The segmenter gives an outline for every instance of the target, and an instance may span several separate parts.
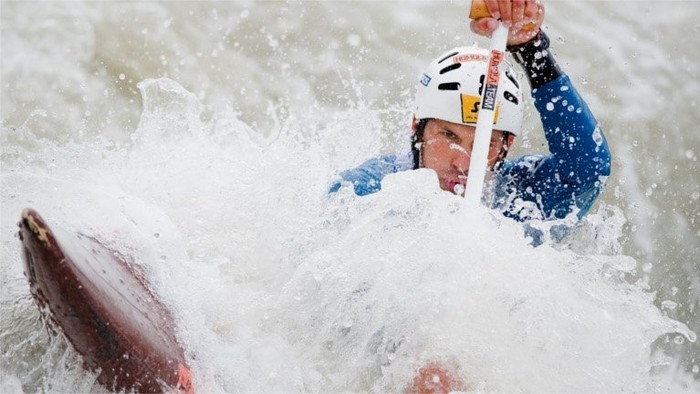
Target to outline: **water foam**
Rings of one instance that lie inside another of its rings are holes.
[[[358,152],[332,142],[348,133],[342,114],[317,133],[299,132],[310,124],[291,117],[274,133],[258,133],[237,119],[232,111],[205,108],[195,96],[170,79],[143,81],[144,112],[129,145],[118,147],[99,138],[60,146],[32,137],[28,130],[3,129],[3,142],[13,142],[14,155],[3,155],[2,194],[2,217],[13,217],[28,203],[41,211],[52,222],[95,233],[139,257],[157,292],[175,312],[199,391],[395,391],[403,389],[418,368],[434,361],[451,367],[474,389],[492,391],[647,391],[655,388],[649,346],[661,334],[672,331],[693,338],[685,326],[667,318],[654,306],[644,284],[626,281],[636,268],[636,260],[614,252],[620,216],[592,216],[589,228],[595,234],[575,248],[531,247],[517,224],[482,210],[466,210],[462,199],[439,189],[434,173],[422,170],[388,176],[380,193],[359,199],[346,188],[329,197],[325,191],[336,169],[332,163],[353,163]],[[39,384],[51,391],[86,389],[83,373],[76,366],[64,373],[43,359],[15,353],[16,357],[50,372],[47,376],[21,379],[24,385]],[[21,315],[37,319],[23,289],[17,241],[3,235],[3,276],[15,280],[18,288],[3,296],[3,312],[15,309],[4,301],[25,294]],[[4,375],[19,376],[16,368],[3,364]],[[31,336],[39,339],[40,324],[34,323]],[[372,119],[372,113],[365,109],[354,115]],[[55,356],[61,352],[44,348],[37,351]],[[5,337],[19,349],[30,346]],[[4,319],[3,332],[16,332]],[[15,231],[3,220],[4,234]],[[378,147],[380,136],[367,136]],[[597,248],[595,237],[606,240]]]

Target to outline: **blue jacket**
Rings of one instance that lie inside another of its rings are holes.
[[[550,155],[526,155],[515,160],[506,160],[497,170],[497,184],[492,208],[498,209],[506,216],[522,222],[528,222],[534,219],[551,220],[562,219],[574,212],[579,219],[587,213],[599,195],[610,172],[611,157],[606,140],[593,115],[565,74],[532,91],[534,104],[540,115],[549,149]],[[335,193],[341,186],[343,181],[351,183],[357,195],[362,196],[381,190],[381,180],[388,174],[412,169],[412,160],[391,155],[370,159],[357,168],[340,173],[341,179],[332,185],[330,191]]]

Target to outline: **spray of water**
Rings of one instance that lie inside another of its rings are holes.
[[[175,81],[159,78],[140,83],[144,111],[129,143],[120,146],[99,137],[60,145],[33,135],[29,128],[2,128],[2,189],[2,301],[2,382],[10,391],[43,389],[50,392],[100,390],[61,337],[45,333],[24,283],[14,225],[8,221],[27,205],[37,208],[51,223],[94,234],[136,258],[157,293],[176,314],[179,336],[186,348],[198,391],[398,391],[406,387],[418,369],[432,362],[447,366],[475,391],[650,391],[677,386],[650,373],[658,361],[650,353],[650,344],[666,332],[694,342],[695,334],[657,309],[633,258],[620,254],[619,239],[624,220],[618,208],[604,206],[588,218],[564,245],[533,248],[520,225],[484,209],[468,210],[460,197],[440,190],[434,172],[421,170],[387,176],[381,193],[359,198],[346,188],[331,196],[326,193],[337,164],[353,162],[357,153],[341,143],[349,132],[379,146],[379,137],[366,130],[367,123],[347,123],[347,118],[375,122],[378,114],[366,108],[330,113],[290,114],[269,137],[241,122],[230,108],[209,108]]]

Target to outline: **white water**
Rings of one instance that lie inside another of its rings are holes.
[[[617,163],[606,194],[566,246],[531,248],[518,225],[483,212],[465,212],[460,198],[440,191],[431,172],[420,171],[389,176],[381,193],[359,199],[346,190],[330,198],[325,191],[337,172],[379,152],[400,149],[405,141],[413,77],[434,54],[469,37],[460,18],[461,4],[378,2],[358,6],[334,3],[116,4],[2,3],[2,14],[2,218],[0,391],[100,392],[63,339],[47,335],[23,277],[15,223],[23,207],[34,207],[51,223],[98,234],[141,259],[155,290],[175,312],[199,392],[396,391],[404,388],[417,368],[435,360],[454,366],[473,389],[488,391],[697,391],[698,357],[693,332],[665,315],[682,309],[697,331],[697,294],[686,286],[697,266],[697,175],[672,175],[674,159],[655,169],[681,179],[691,189],[667,187],[680,202],[666,209],[644,196],[644,184],[656,181],[625,140],[652,141],[656,131],[649,123],[632,130],[644,113],[636,110],[634,94],[656,88],[619,89],[599,64],[614,63],[633,81],[667,66],[661,59],[628,57],[625,42],[611,41],[609,50],[585,58],[569,47],[595,48],[601,38],[632,31],[639,47],[661,58],[666,47],[645,38],[636,18],[625,24],[606,23],[597,34],[553,18],[577,11],[582,25],[602,14],[621,14],[622,7],[604,3],[591,8],[579,3],[552,4],[549,14],[567,71],[591,82],[579,85],[604,124]],[[668,139],[693,122],[679,111],[676,119],[659,109],[654,120],[668,127]],[[682,133],[681,160],[693,162],[699,143]],[[673,230],[679,233],[687,253],[658,245]],[[536,123],[531,119],[524,151],[540,143]],[[683,223],[671,231],[655,223],[672,214]],[[652,352],[669,332],[668,358]],[[690,95],[699,93],[697,79],[683,86]],[[677,67],[671,69],[697,76],[697,66]],[[634,203],[658,214],[648,220]],[[666,26],[647,12],[646,22]],[[664,271],[671,279],[655,281]]]

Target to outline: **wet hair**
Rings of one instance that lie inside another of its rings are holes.
[[[420,168],[421,160],[421,153],[422,149],[421,146],[426,125],[430,119],[420,119],[417,126],[415,133],[411,136],[411,148],[413,159],[413,169],[417,169]]]

